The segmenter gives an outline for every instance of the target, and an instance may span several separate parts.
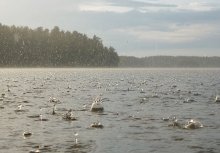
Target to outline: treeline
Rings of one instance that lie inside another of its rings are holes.
[[[60,30],[60,28],[56,26],[51,30],[46,29],[39,27],[35,29],[31,29],[28,27],[24,27],[8,26],[0,24],[0,67],[113,67],[118,66],[119,60],[118,55],[113,47],[105,47],[102,42],[100,38],[94,35],[93,38],[89,38],[84,34],[79,33],[76,31],[72,31],[74,32]]]
[[[140,58],[129,56],[121,56],[120,59],[119,67],[220,67],[220,57],[206,57],[188,56],[153,56]]]

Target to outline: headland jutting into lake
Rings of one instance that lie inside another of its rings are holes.
[[[80,33],[76,31],[65,31],[56,26],[51,30],[40,27],[33,29],[26,27],[21,27],[2,25],[0,22],[0,56],[1,58],[0,63],[0,67],[220,67],[220,57],[200,57],[178,56],[158,56],[144,57],[140,58],[128,56],[118,56],[118,54],[112,46],[108,47],[104,46],[101,39],[95,35],[91,39],[85,34]]]

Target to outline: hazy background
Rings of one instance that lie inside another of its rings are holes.
[[[17,0],[0,0],[0,23],[7,25],[28,26],[32,28],[41,27],[52,29],[55,25],[65,30],[76,31],[87,34],[91,38],[94,34],[102,38],[104,44],[108,46],[113,46],[119,55],[129,55],[139,57],[157,55],[167,55],[206,56],[220,56],[219,47],[220,49],[220,1],[218,0],[91,0]]]

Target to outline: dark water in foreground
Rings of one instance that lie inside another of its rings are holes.
[[[14,152],[19,153],[29,152],[32,150],[38,150],[42,152],[70,152],[85,153],[89,152],[102,153],[146,153],[150,152],[161,153],[183,153],[187,152],[194,153],[220,153],[220,103],[215,103],[214,100],[216,95],[220,94],[220,69],[109,69],[0,69],[0,93],[2,96],[0,99],[0,152],[5,153],[10,153]],[[170,123],[161,119],[170,116],[176,116],[179,120],[184,121],[192,118],[200,121],[205,127],[193,130],[182,129],[168,126]],[[94,98],[101,94],[105,111],[102,113],[93,113],[88,110]],[[62,114],[66,113],[69,108],[74,109],[73,113],[77,117],[78,121],[67,121],[62,119]],[[62,102],[56,106],[56,114],[52,116],[52,104],[48,102],[50,97],[55,97]],[[104,129],[96,129],[90,128],[90,124],[99,120],[104,125]],[[23,131],[29,131],[33,133],[30,137],[23,137]],[[39,115],[41,114],[46,121],[39,121]],[[24,105],[21,110],[17,111],[20,104]],[[191,99],[188,103],[185,99]],[[79,142],[76,144],[75,139]],[[74,135],[78,132],[78,136]],[[9,92],[7,86],[9,86]]]

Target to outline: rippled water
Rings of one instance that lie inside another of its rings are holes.
[[[192,153],[220,153],[220,103],[215,103],[214,100],[216,95],[220,94],[220,69],[0,69],[0,113],[0,152],[15,152],[20,153],[34,151],[38,150],[42,152],[72,152],[85,153],[89,152],[102,153],[111,153],[115,152],[120,153],[144,153],[148,152],[163,153],[189,152]],[[180,120],[184,121],[192,118],[200,121],[204,126],[203,128],[192,130],[181,129],[176,127],[168,126],[170,123],[162,119],[170,116],[174,116]],[[104,113],[94,113],[89,111],[92,101],[98,96],[102,97],[104,109]],[[67,121],[62,119],[62,114],[66,113],[70,108],[74,110],[73,112],[77,119],[76,121]],[[60,100],[61,103],[56,105],[56,114],[52,115],[53,105],[47,101],[50,97],[54,97]],[[105,127],[101,129],[90,128],[90,124],[97,121],[101,122]],[[23,136],[23,131],[29,131],[33,134],[27,138]],[[42,122],[39,118],[40,114],[46,120]],[[19,105],[24,105],[19,111]],[[191,98],[191,102],[186,100]],[[77,138],[78,142],[74,142]]]

